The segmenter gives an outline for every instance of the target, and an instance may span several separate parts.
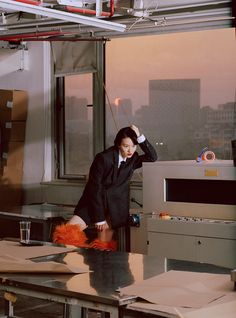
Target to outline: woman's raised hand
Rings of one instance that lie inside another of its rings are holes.
[[[138,138],[140,136],[140,132],[138,127],[134,125],[131,125],[130,128],[135,131],[135,132]]]

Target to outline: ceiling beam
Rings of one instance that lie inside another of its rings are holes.
[[[118,23],[103,20],[103,19],[94,18],[82,15],[75,14],[57,10],[53,9],[46,8],[41,6],[37,6],[24,3],[17,2],[12,0],[0,0],[0,7],[7,10],[12,10],[25,12],[46,17],[48,17],[66,21],[89,26],[92,26],[108,30],[111,30],[119,32],[124,32],[126,28],[126,25]]]

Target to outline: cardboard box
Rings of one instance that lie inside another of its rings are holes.
[[[24,169],[23,168],[24,150],[24,142],[16,141],[11,141],[7,143],[4,143],[2,149],[2,158],[1,156],[2,167],[5,166],[20,170]]]
[[[1,172],[3,172],[3,168],[6,164],[7,163],[5,158],[8,151],[8,143],[1,143],[0,146],[0,166]]]
[[[26,121],[11,121],[9,122],[5,122],[1,123],[1,139],[3,144],[10,141],[24,141],[25,139],[25,133],[26,125]]]
[[[23,173],[23,169],[19,169],[12,167],[8,167],[6,166],[2,168],[3,172],[1,176],[0,174],[0,185],[9,186],[18,186],[22,184]]]
[[[16,90],[0,90],[0,117],[4,119],[6,121],[17,121],[26,120],[27,118],[28,99],[28,95],[26,91]]]

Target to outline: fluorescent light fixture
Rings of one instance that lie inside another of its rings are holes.
[[[73,6],[71,5],[78,7],[83,7],[89,4],[95,4],[96,2],[96,0],[57,0],[57,2],[61,5],[69,5]]]
[[[61,5],[66,5],[78,7],[82,8],[84,5],[83,1],[77,0],[57,0],[57,2]]]
[[[87,17],[88,16],[79,15],[63,11],[53,9],[49,9],[44,7],[27,4],[10,0],[0,0],[0,7],[6,9],[25,12],[33,14],[52,18],[85,25],[92,26],[104,29],[116,31],[120,32],[124,32],[126,28],[126,25],[121,24],[102,20],[102,19]]]

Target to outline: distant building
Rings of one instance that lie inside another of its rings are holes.
[[[69,96],[71,97],[67,97],[65,101],[66,107],[66,120],[75,120],[73,119],[78,118],[81,120],[88,120],[88,108],[87,106],[88,102],[87,98],[79,98],[75,96]]]
[[[169,159],[182,158],[192,158],[194,151],[193,136],[198,124],[200,105],[200,79],[173,79],[157,80],[149,80],[149,102],[152,118],[149,123],[158,133],[157,139],[161,138],[169,152]]]
[[[236,138],[236,107],[235,102],[229,102],[224,104],[219,105],[217,109],[214,109],[208,106],[201,108],[200,113],[200,122],[198,130],[195,133],[194,137],[197,142],[203,146],[208,146],[211,150],[215,152],[218,159],[227,159],[231,158],[231,140]]]

